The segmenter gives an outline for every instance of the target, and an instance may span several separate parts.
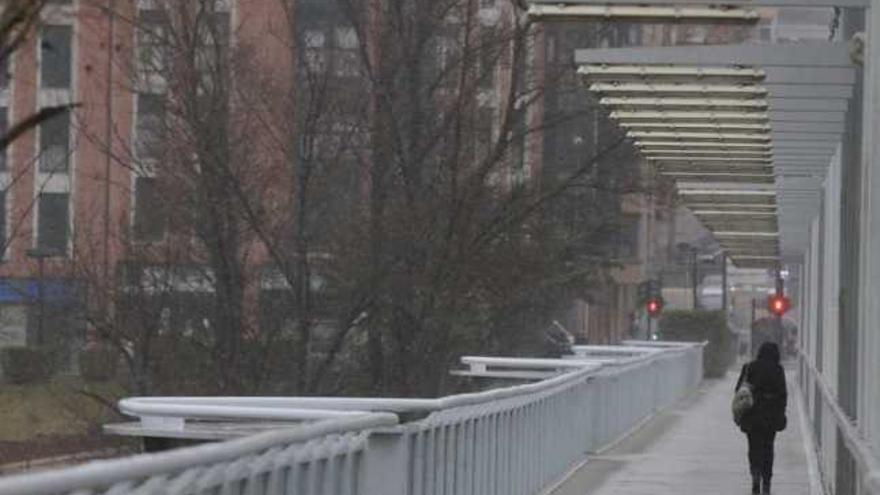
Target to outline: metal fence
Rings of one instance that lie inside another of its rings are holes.
[[[838,404],[837,395],[814,366],[808,357],[801,352],[799,358],[800,386],[807,406],[814,438],[820,458],[818,459],[825,487],[834,489],[834,493],[843,494],[880,495],[880,461],[854,423]]]
[[[287,409],[297,411],[293,416],[317,417],[329,410],[333,417],[234,440],[110,461],[101,461],[67,469],[0,479],[0,495],[96,494],[365,495],[528,495],[540,493],[592,453],[608,445],[660,409],[669,405],[698,386],[702,377],[702,344],[692,344],[662,348],[576,349],[577,355],[570,360],[530,360],[466,358],[462,361],[495,377],[484,365],[514,370],[542,370],[554,376],[530,383],[434,399],[284,398],[177,398],[131,399],[124,402],[124,409],[151,425],[178,428],[189,419],[231,417],[243,412],[246,419],[276,418]],[[425,417],[400,425],[398,413],[418,411]],[[608,353],[620,352],[619,359],[609,363]]]

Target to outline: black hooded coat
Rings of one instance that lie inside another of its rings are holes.
[[[779,347],[766,341],[760,348],[756,359],[744,365],[736,386],[737,390],[745,378],[753,387],[754,406],[744,414],[739,427],[745,432],[776,432],[784,430],[787,424],[785,412],[787,405],[787,394],[786,381],[783,369],[780,363]]]

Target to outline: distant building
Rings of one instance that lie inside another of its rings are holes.
[[[0,268],[0,346],[36,345],[45,339],[65,341],[72,350],[84,342],[88,326],[79,309],[102,303],[108,293],[124,294],[137,286],[149,293],[162,284],[181,293],[174,301],[154,300],[157,326],[180,325],[194,331],[208,324],[196,304],[211,288],[212,275],[186,261],[192,253],[186,236],[175,230],[182,221],[164,205],[157,168],[167,151],[163,123],[168,117],[161,98],[166,82],[148,62],[164,56],[160,41],[168,22],[155,3],[147,0],[119,1],[113,15],[91,1],[51,0],[43,13],[43,22],[10,59],[2,61],[0,84],[0,126],[6,128],[43,107],[70,104],[77,105],[14,142],[0,159],[0,246],[4,246]],[[267,71],[290,85],[290,53],[281,47],[285,14],[276,0],[220,1],[210,18],[219,46],[246,40],[257,48],[253,56],[266,64]],[[309,68],[329,68],[337,78],[358,85],[358,36],[334,2],[322,0],[296,0],[295,24]],[[248,316],[264,324],[288,317],[281,295],[289,289],[269,265],[266,252],[257,246],[250,258],[244,287]],[[507,174],[493,178],[500,188],[534,181],[539,173],[544,141],[523,135]],[[476,112],[491,138],[502,115],[498,90],[511,83],[487,68]],[[479,19],[483,26],[505,25],[514,13],[508,2],[485,0],[479,2]],[[182,263],[151,262],[142,253],[173,245]],[[350,176],[351,193],[337,198],[339,202],[356,201],[368,184],[361,170]],[[541,107],[537,107],[518,122],[518,129],[540,121]],[[147,303],[123,299],[117,310],[130,311]],[[322,292],[328,280],[316,275],[315,292]],[[86,290],[83,276],[92,277],[93,290]],[[319,266],[326,253],[313,253]],[[438,56],[451,47],[439,43]],[[542,58],[536,56],[534,63],[539,68]]]

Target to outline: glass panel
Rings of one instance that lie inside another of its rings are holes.
[[[0,107],[0,136],[5,136],[8,129],[8,107]],[[4,171],[7,170],[7,160],[8,151],[7,153],[8,145],[7,148],[0,149],[0,171]]]
[[[136,146],[138,158],[157,158],[161,155],[165,132],[165,114],[164,99],[163,95],[145,94],[138,94],[136,134],[137,139]]]
[[[163,74],[166,70],[166,64],[168,57],[168,50],[167,29],[168,23],[167,18],[163,12],[152,10],[143,10],[139,14],[137,29],[137,48],[139,68],[142,73],[148,75]]]
[[[7,246],[6,217],[6,190],[0,190],[0,258],[5,258],[5,255]]]
[[[137,177],[135,185],[134,235],[137,240],[146,241],[162,240],[167,227],[167,223],[157,179],[150,177]]]
[[[638,256],[639,230],[639,217],[625,216],[621,221],[617,235],[617,257],[621,259],[631,259]]]
[[[0,57],[0,89],[7,89],[9,86],[9,81],[11,76],[10,71],[10,55],[5,57]]]
[[[70,26],[50,26],[42,27],[41,44],[41,87],[59,89],[69,88],[71,83],[71,50],[72,30]]]
[[[60,255],[67,252],[69,225],[69,195],[65,193],[42,193],[39,197],[39,210],[37,247],[43,250],[57,251]]]
[[[41,152],[39,162],[39,172],[60,173],[66,173],[69,165],[70,143],[70,111],[65,111],[40,124],[40,146]]]

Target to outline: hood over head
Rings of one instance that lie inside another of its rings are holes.
[[[773,342],[764,342],[760,347],[757,356],[757,361],[768,361],[776,364],[780,364],[780,353],[779,348],[777,344]]]

